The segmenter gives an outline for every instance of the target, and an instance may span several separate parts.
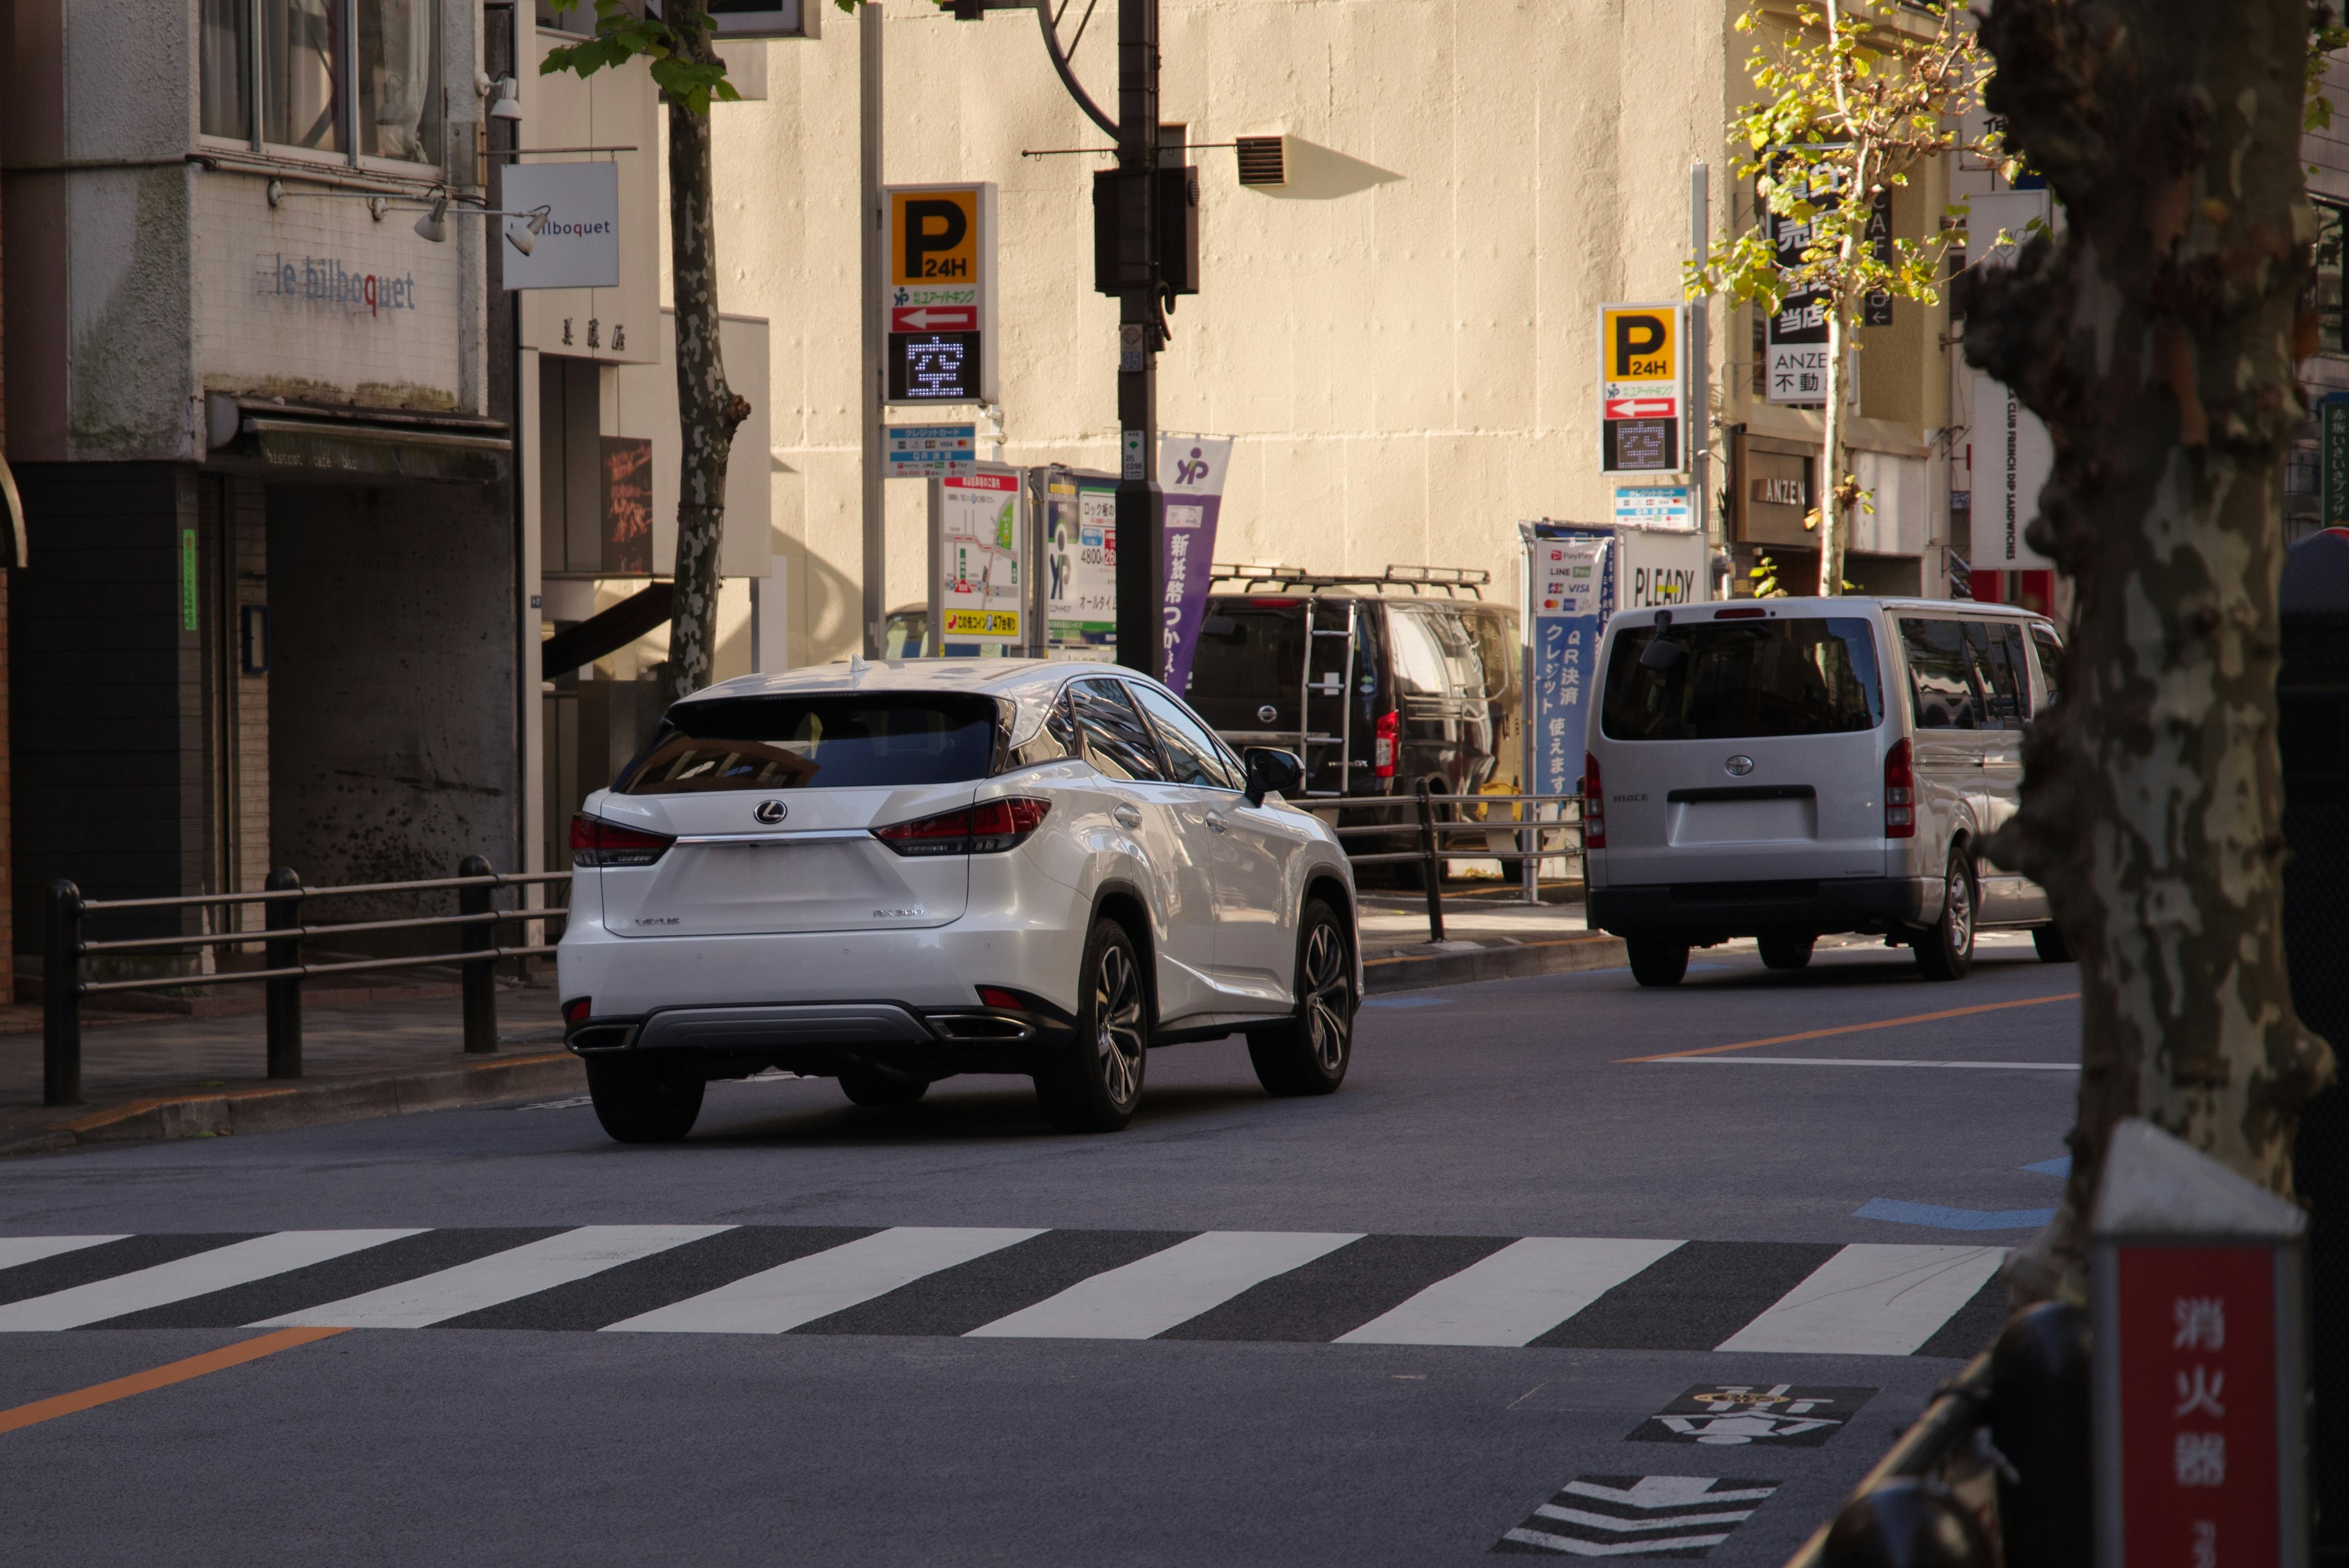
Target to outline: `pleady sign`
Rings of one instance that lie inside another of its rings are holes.
[[[544,219],[526,256],[511,242],[502,246],[504,287],[511,289],[616,287],[620,282],[618,170],[612,162],[526,163],[517,161],[503,169],[502,191],[505,210],[528,214],[544,208]],[[528,230],[528,216],[500,219],[507,234]]]

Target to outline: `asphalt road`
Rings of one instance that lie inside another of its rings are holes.
[[[1740,954],[1702,954],[1683,988],[1643,992],[1621,971],[1504,981],[1384,999],[1364,1011],[1352,1078],[1328,1100],[1268,1100],[1236,1040],[1154,1053],[1143,1111],[1123,1135],[1070,1139],[1046,1129],[1023,1083],[957,1079],[909,1111],[852,1108],[828,1082],[775,1079],[714,1087],[694,1138],[667,1148],[612,1146],[583,1104],[454,1112],[262,1137],[37,1157],[0,1169],[0,1237],[114,1237],[1,1268],[0,1420],[0,1533],[13,1563],[1444,1563],[1556,1540],[1706,1544],[1715,1563],[1780,1562],[1996,1322],[1995,1261],[2052,1203],[2075,1089],[2075,972],[2007,943],[1956,986],[1923,983],[1904,953],[1850,946],[1783,976]],[[263,1336],[273,1322],[360,1324],[233,1366],[9,1431],[6,1411]]]

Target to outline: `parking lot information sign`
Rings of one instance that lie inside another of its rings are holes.
[[[888,192],[886,397],[890,402],[993,402],[999,400],[993,341],[996,255],[994,184],[982,183],[891,188]]]
[[[1616,487],[1613,517],[1616,525],[1655,529],[1692,530],[1694,526],[1693,490],[1689,486],[1625,485]]]
[[[951,425],[893,426],[886,429],[888,478],[967,477],[976,473],[976,426],[972,424]]]
[[[1684,307],[1674,304],[1601,306],[1599,315],[1601,472],[1674,472],[1682,468],[1679,431],[1683,401],[1681,346],[1684,339]]]
[[[1588,692],[1596,692],[1598,643],[1613,596],[1612,539],[1601,535],[1536,535],[1529,539],[1531,723],[1528,727],[1532,794],[1573,794],[1578,789],[1585,747]]]
[[[1055,469],[1048,481],[1046,502],[1047,628],[1049,648],[1064,656],[1114,659],[1116,563],[1115,477]]]
[[[1021,640],[1022,578],[1020,569],[1020,481],[1016,473],[988,472],[944,479],[942,489],[940,604],[943,641],[971,639],[985,643],[1017,643]]]

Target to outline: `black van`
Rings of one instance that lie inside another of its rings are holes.
[[[1379,576],[1324,576],[1282,567],[1216,567],[1185,698],[1237,750],[1257,744],[1295,751],[1306,763],[1306,794],[1319,797],[1411,794],[1419,780],[1437,793],[1472,794],[1491,786],[1515,794],[1521,761],[1518,618],[1514,607],[1484,601],[1488,572],[1393,566]],[[1392,811],[1379,820],[1406,820]]]

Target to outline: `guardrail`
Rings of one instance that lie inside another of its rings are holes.
[[[44,1101],[49,1106],[80,1102],[82,1003],[92,995],[188,985],[264,984],[267,1076],[295,1079],[302,1075],[301,986],[305,980],[346,973],[454,965],[460,966],[465,1052],[488,1054],[496,1049],[495,964],[501,961],[553,954],[554,945],[500,946],[494,939],[497,925],[562,919],[569,909],[520,906],[501,911],[494,903],[500,889],[570,881],[572,872],[498,874],[481,856],[462,860],[454,877],[306,888],[291,867],[273,870],[261,891],[145,898],[86,899],[72,881],[56,881],[48,890],[44,961]],[[266,921],[260,929],[89,941],[82,933],[88,918],[261,905]],[[92,957],[253,947],[263,948],[263,968],[189,975],[95,981],[84,979],[84,961]],[[303,943],[319,939],[438,927],[457,928],[458,951],[309,963],[302,959]],[[312,900],[358,896],[389,896],[454,890],[457,913],[320,925],[304,924],[303,906]]]
[[[1412,795],[1317,797],[1302,803],[1311,809],[1345,811],[1413,809],[1414,820],[1406,824],[1375,823],[1334,826],[1340,837],[1392,836],[1405,829],[1416,832],[1417,845],[1413,850],[1347,856],[1353,866],[1415,862],[1421,865],[1432,941],[1445,940],[1441,897],[1442,862],[1447,858],[1491,859],[1524,865],[1580,851],[1581,794],[1459,794],[1431,792],[1422,780]],[[1508,819],[1500,822],[1439,816],[1437,807],[1444,805],[1514,808]],[[1485,836],[1484,844],[1473,850],[1444,843],[1445,835],[1472,832]],[[1571,846],[1542,847],[1541,836],[1570,828],[1576,840]],[[1518,847],[1506,851],[1491,847],[1492,834],[1515,834]],[[1545,820],[1531,816],[1526,807],[1560,807],[1561,815]],[[1569,818],[1561,809],[1569,804],[1575,808]]]

